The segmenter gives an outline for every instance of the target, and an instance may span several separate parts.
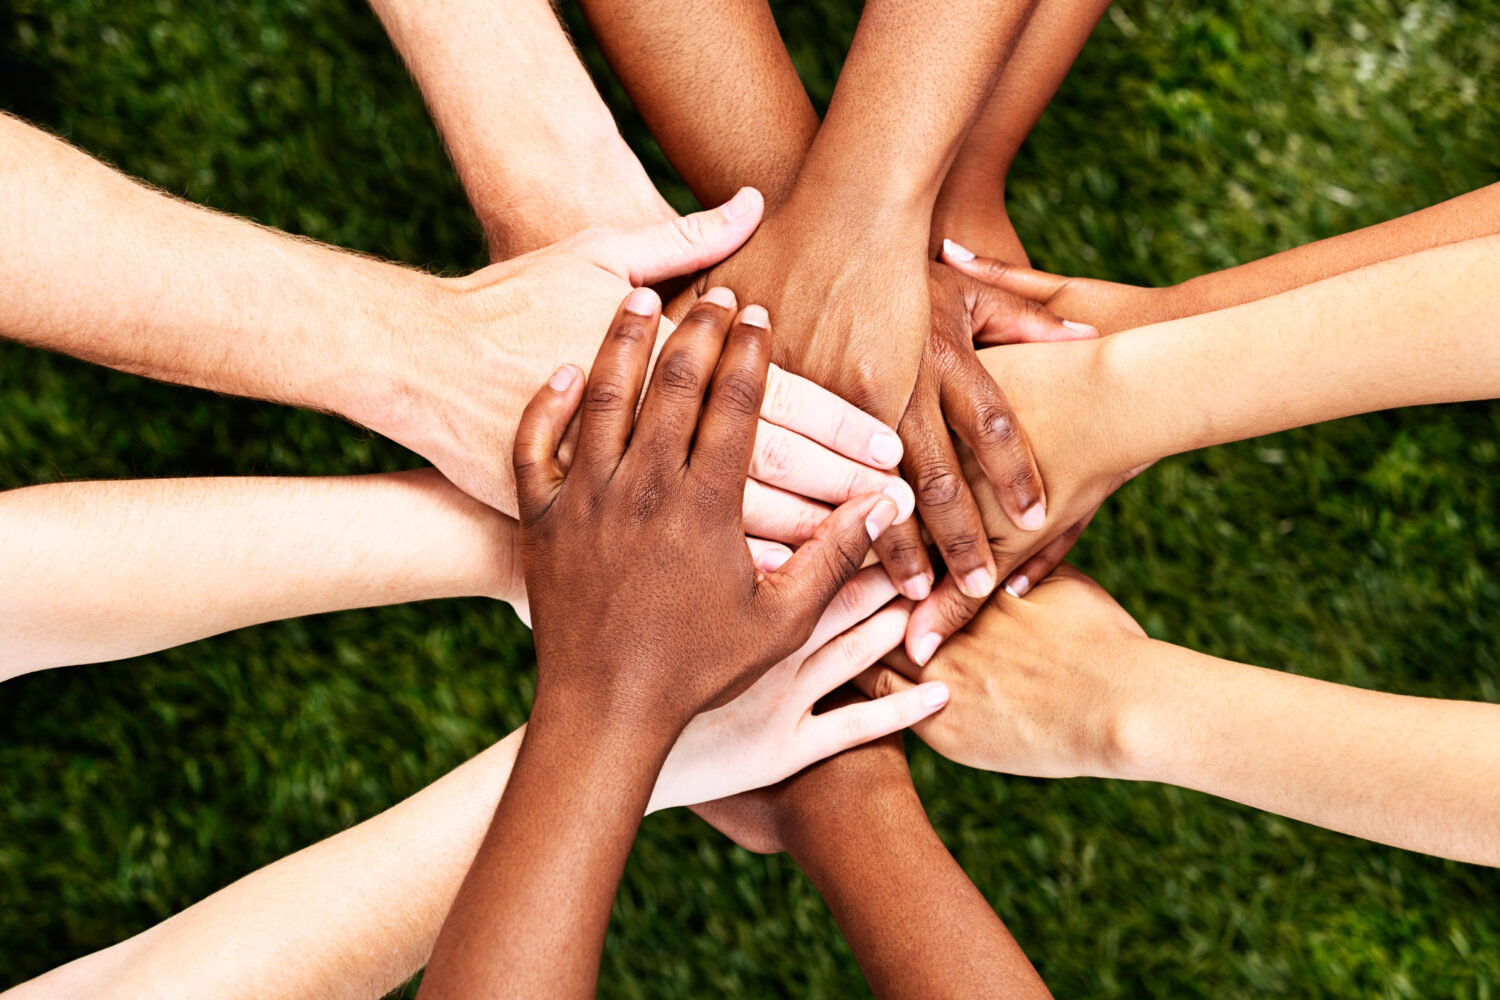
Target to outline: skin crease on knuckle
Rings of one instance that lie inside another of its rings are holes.
[[[675,351],[657,366],[657,385],[675,395],[687,397],[701,393],[702,385],[697,365],[691,355],[684,351]]]
[[[753,417],[758,413],[762,392],[761,386],[753,376],[744,371],[733,371],[721,377],[716,387],[715,399],[718,405],[728,416],[746,418]]]
[[[934,510],[943,510],[952,506],[963,494],[965,487],[964,479],[957,470],[947,465],[929,464],[918,471],[916,490],[919,501],[924,507]]]

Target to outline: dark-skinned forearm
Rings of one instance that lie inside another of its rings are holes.
[[[855,793],[785,824],[789,851],[824,897],[877,997],[1047,997],[1049,992],[1001,920],[946,849],[929,822],[916,793],[909,783],[888,782]]]

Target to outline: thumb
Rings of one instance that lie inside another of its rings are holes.
[[[996,259],[977,256],[972,252],[951,240],[944,239],[941,256],[942,261],[962,273],[986,284],[1040,303],[1045,303],[1066,285],[1068,279]]]
[[[637,286],[650,284],[703,269],[723,260],[743,245],[759,224],[764,208],[763,198],[757,189],[745,187],[727,202],[716,208],[637,228],[600,230],[585,234],[577,248],[594,263]]]
[[[893,523],[898,513],[897,504],[884,493],[870,493],[849,500],[826,517],[808,541],[802,544],[782,568],[764,576],[765,593],[783,615],[806,625],[804,639],[840,590],[861,567],[873,541]]]

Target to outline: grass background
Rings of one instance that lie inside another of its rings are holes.
[[[328,616],[257,628],[134,661],[27,677],[0,686],[0,986],[11,984],[157,922],[250,870],[397,802],[523,720],[531,693],[529,634],[505,611],[483,602],[449,602]],[[1017,164],[1010,186],[1014,221],[1035,261],[1055,271],[1161,284],[1395,216],[1498,179],[1500,168],[1500,2],[1126,0],[1109,13]],[[1061,997],[1490,997],[1500,994],[1500,879],[1496,873],[1374,846],[1180,790],[1095,781],[1041,782],[966,771],[916,746],[912,766],[934,823]],[[1500,405],[1483,404],[1370,416],[1167,461],[1128,486],[1102,512],[1076,554],[1155,635],[1227,656],[1398,692],[1500,701],[1500,654],[1495,637]],[[18,0],[0,6],[0,105],[45,124],[126,170],[194,200],[335,243],[442,269],[480,264],[480,236],[419,100],[370,12],[355,0]],[[683,812],[647,820],[620,893],[600,986],[608,996],[846,996],[865,987],[817,893],[788,860],[746,855]],[[152,384],[19,347],[0,344],[0,487],[91,477],[367,472],[411,465],[401,450],[325,417]],[[825,101],[859,12],[855,1],[776,4],[797,63],[816,97]],[[611,82],[603,81],[629,135],[675,202],[689,201]]]

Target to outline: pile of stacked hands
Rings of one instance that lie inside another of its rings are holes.
[[[1149,638],[1101,588],[1062,561],[1102,501],[1163,456],[1379,408],[1494,397],[1500,366],[1500,184],[1382,225],[1158,291],[1032,271],[1004,212],[1004,173],[1104,9],[1102,0],[868,1],[825,120],[818,120],[764,4],[694,0],[583,0],[594,33],[664,151],[709,210],[680,218],[655,191],[619,133],[545,0],[373,0],[441,128],[498,262],[466,277],[439,277],[289,237],[151,191],[22,121],[0,116],[1,335],[149,377],[334,412],[403,444],[432,464],[406,473],[344,477],[65,483],[0,495],[10,574],[3,586],[0,676],[136,655],[252,624],[313,613],[450,596],[487,595],[510,604],[534,627],[538,676],[529,725],[390,811],[248,876],[151,930],[15,988],[7,997],[197,996],[380,997],[426,966],[422,997],[591,995],[613,899],[642,815],[686,805],[747,849],[790,852],[824,895],[878,996],[1047,996],[1030,962],[933,832],[911,783],[898,733],[908,727],[940,753],[972,767],[1040,777],[1099,776],[1175,783],[1369,839],[1475,863],[1500,864],[1500,707],[1379,694],[1213,658]]]

